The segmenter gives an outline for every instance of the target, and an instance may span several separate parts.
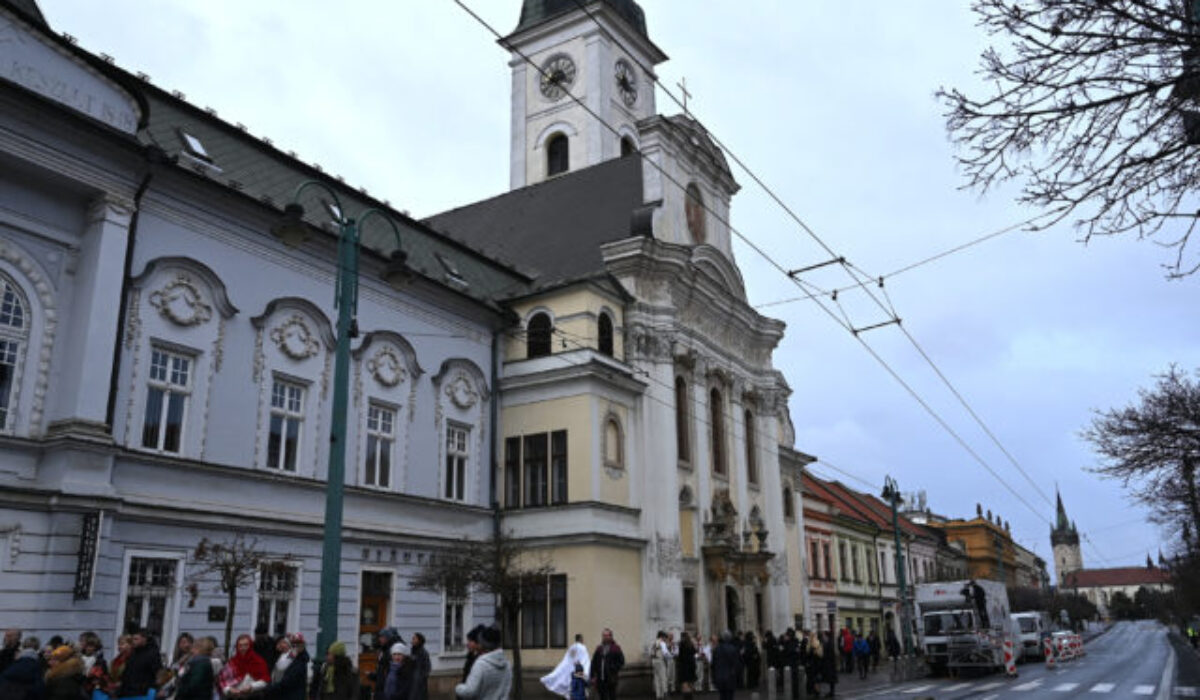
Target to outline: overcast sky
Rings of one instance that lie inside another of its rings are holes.
[[[1085,472],[1096,460],[1077,435],[1096,409],[1126,404],[1172,362],[1190,370],[1200,366],[1200,328],[1195,316],[1198,278],[1165,281],[1169,252],[1151,243],[1122,237],[1084,244],[1065,226],[1041,233],[1012,232],[886,280],[886,290],[907,330],[1037,484],[1037,492],[965,412],[898,328],[889,325],[861,336],[1031,507],[1022,504],[941,427],[866,350],[810,300],[761,308],[789,325],[775,359],[794,391],[790,406],[800,448],[863,481],[820,467],[816,473],[874,491],[890,473],[905,491],[924,490],[933,511],[968,518],[978,502],[1011,522],[1015,539],[1049,560],[1054,488],[1060,486],[1069,513],[1090,541],[1083,551],[1086,566],[1140,564],[1171,539],[1143,520],[1118,485]],[[979,52],[987,45],[964,1],[907,3],[643,0],[651,38],[672,58],[658,68],[661,82],[672,89],[686,76],[693,113],[839,254],[874,275],[883,274],[1036,215],[1012,203],[1012,192],[963,192],[934,91],[941,85],[972,86]],[[236,2],[229,0],[40,0],[51,27],[75,35],[84,49],[112,54],[118,63],[259,134],[419,217],[506,191],[509,153],[509,56],[485,29],[450,0]],[[744,190],[733,201],[734,226],[788,269],[829,258],[743,171],[734,171]],[[798,288],[741,244],[735,250],[754,306],[797,296]],[[467,0],[467,4],[504,34],[517,26],[520,0]],[[839,295],[856,328],[886,320],[887,315],[861,294]],[[828,289],[852,282],[832,267],[806,278]],[[680,111],[660,90],[659,111]]]

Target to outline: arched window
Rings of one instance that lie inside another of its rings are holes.
[[[569,141],[566,135],[559,133],[551,137],[547,142],[547,176],[553,176],[566,172],[569,168]]]
[[[699,244],[705,242],[706,236],[705,226],[706,214],[702,197],[699,187],[694,183],[690,183],[686,189],[685,212],[687,227],[694,243]]]
[[[601,313],[598,322],[598,348],[601,353],[611,357],[614,353],[614,332],[612,318],[606,313]]]
[[[677,451],[679,461],[686,462],[690,461],[689,421],[689,400],[687,383],[683,377],[677,377],[675,381],[675,404]]]
[[[747,480],[749,484],[758,485],[758,476],[756,459],[755,426],[753,414],[750,410],[746,410],[744,414],[745,440],[746,458]]]
[[[606,467],[619,468],[624,468],[621,429],[616,417],[610,416],[605,420],[604,435],[604,463]]]
[[[726,475],[725,452],[725,442],[724,438],[725,432],[723,402],[721,392],[715,388],[710,391],[709,401],[710,405],[710,425],[712,433],[712,443],[711,447],[712,457],[712,469],[715,474]]]
[[[28,308],[16,286],[6,278],[0,275],[0,431],[11,430],[18,368],[23,346],[28,337],[29,327]]]
[[[792,488],[788,486],[783,489],[783,511],[785,519],[791,520],[795,518],[794,503],[794,497]]]
[[[531,358],[547,356],[551,354],[551,343],[552,325],[549,315],[545,313],[538,313],[529,319],[527,327],[527,357]]]
[[[635,154],[637,152],[637,148],[632,138],[626,136],[621,138],[620,147],[621,145],[620,156],[624,157]]]

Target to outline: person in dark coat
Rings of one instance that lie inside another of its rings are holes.
[[[625,659],[621,648],[615,641],[611,629],[605,628],[602,632],[602,643],[596,647],[591,660],[589,675],[599,694],[599,700],[615,700],[618,686],[619,674],[625,663]]]
[[[800,646],[793,628],[788,628],[779,639],[779,661],[791,678],[793,697],[799,697]]]
[[[309,655],[306,650],[306,641],[302,634],[294,633],[287,636],[291,646],[292,662],[284,672],[280,680],[271,682],[264,690],[264,696],[270,700],[306,700],[306,694],[308,675]]]
[[[901,647],[900,642],[894,630],[890,626],[887,631],[886,648],[889,658],[894,659],[899,658],[901,651]]]
[[[268,629],[266,625],[258,625],[255,630],[255,634],[252,641],[252,648],[264,661],[269,669],[273,669],[281,653],[277,649],[277,641],[268,633]]]
[[[689,634],[685,631],[681,633],[676,662],[676,682],[684,700],[691,700],[697,678],[696,654],[697,650]]]
[[[374,687],[373,700],[383,700],[384,694],[382,689],[390,671],[391,659],[390,648],[398,641],[403,641],[398,631],[393,627],[386,627],[379,631],[376,638],[377,657],[375,670],[366,676]]]
[[[425,645],[425,638],[422,633],[416,632],[411,635],[411,645],[413,672],[412,690],[410,696],[410,700],[429,700],[428,681],[431,671],[431,660]]]
[[[212,656],[214,649],[214,643],[208,638],[203,638],[194,641],[186,667],[176,679],[176,689],[175,700],[212,700],[215,680],[213,671]]]
[[[63,645],[55,649],[48,657],[48,669],[45,676],[45,700],[80,700],[85,683],[84,666],[82,661],[76,651],[71,646]]]
[[[0,698],[7,700],[42,700],[44,693],[44,679],[39,656],[40,640],[36,637],[27,637],[22,642],[13,662],[0,675]]]
[[[411,659],[411,648],[402,642],[397,642],[391,646],[391,662],[389,672],[384,684],[384,700],[411,700],[414,666]]]
[[[760,681],[762,664],[762,658],[754,632],[747,631],[743,642],[742,657],[746,675],[746,687],[751,690],[757,690]]]
[[[158,674],[162,667],[160,652],[156,642],[144,631],[139,630],[131,635],[132,651],[121,675],[121,682],[117,691],[117,698],[142,696],[146,695],[150,689],[156,687]]]
[[[357,700],[359,696],[359,684],[358,675],[347,653],[347,645],[343,642],[338,641],[329,645],[321,672],[314,675],[311,696],[317,700]]]
[[[5,631],[3,645],[0,649],[0,673],[3,673],[15,660],[20,647],[22,631],[17,628],[10,628]]]
[[[838,645],[830,633],[825,631],[822,643],[824,651],[822,659],[821,668],[822,677],[823,681],[829,683],[829,693],[827,697],[835,697],[836,687],[838,679]]]
[[[741,657],[738,649],[733,643],[733,638],[730,632],[726,631],[721,634],[719,643],[713,652],[712,669],[713,683],[719,694],[720,700],[732,700],[736,689],[736,681],[741,669]]]
[[[878,668],[882,647],[882,642],[876,629],[872,629],[867,639],[870,649],[871,671],[876,671]]]

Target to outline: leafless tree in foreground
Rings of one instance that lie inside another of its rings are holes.
[[[1091,425],[1082,432],[1082,437],[1089,442],[1105,462],[1093,470],[1102,476],[1121,480],[1137,502],[1147,507],[1156,522],[1187,533],[1200,531],[1200,493],[1197,486],[1197,468],[1200,464],[1200,383],[1174,366],[1159,376],[1155,388],[1139,390],[1139,401],[1124,408],[1098,412]]]
[[[1008,45],[988,48],[981,57],[981,75],[990,88],[983,96],[970,96],[955,88],[941,88],[936,95],[946,104],[948,131],[962,150],[958,159],[965,172],[968,187],[983,191],[1016,177],[1023,184],[1020,200],[1053,213],[1040,229],[1073,215],[1085,241],[1094,236],[1133,233],[1173,250],[1174,261],[1166,265],[1169,277],[1184,277],[1200,269],[1198,257],[1187,254],[1188,243],[1200,217],[1197,190],[1200,185],[1200,0],[976,0],[973,7],[984,30]]]
[[[430,556],[423,567],[408,585],[413,589],[447,593],[460,596],[471,590],[493,595],[497,604],[497,617],[508,640],[519,641],[519,632],[516,628],[522,597],[530,585],[543,585],[554,569],[540,553],[515,539],[510,532],[497,532],[492,539],[481,541],[465,540]],[[509,645],[513,656],[513,698],[522,698],[522,666],[519,642]]]
[[[193,583],[191,587],[194,596],[196,588],[194,581],[206,578],[211,574],[216,574],[219,590],[227,595],[227,607],[224,644],[227,655],[232,656],[231,641],[233,621],[235,617],[238,592],[243,586],[253,583],[263,567],[286,566],[279,562],[269,562],[267,554],[258,548],[258,541],[239,533],[226,542],[215,542],[202,538],[192,553]]]

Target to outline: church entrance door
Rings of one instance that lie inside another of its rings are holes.
[[[739,605],[739,597],[735,588],[731,586],[725,586],[725,593],[726,630],[733,632],[739,631],[738,620],[740,610]]]

